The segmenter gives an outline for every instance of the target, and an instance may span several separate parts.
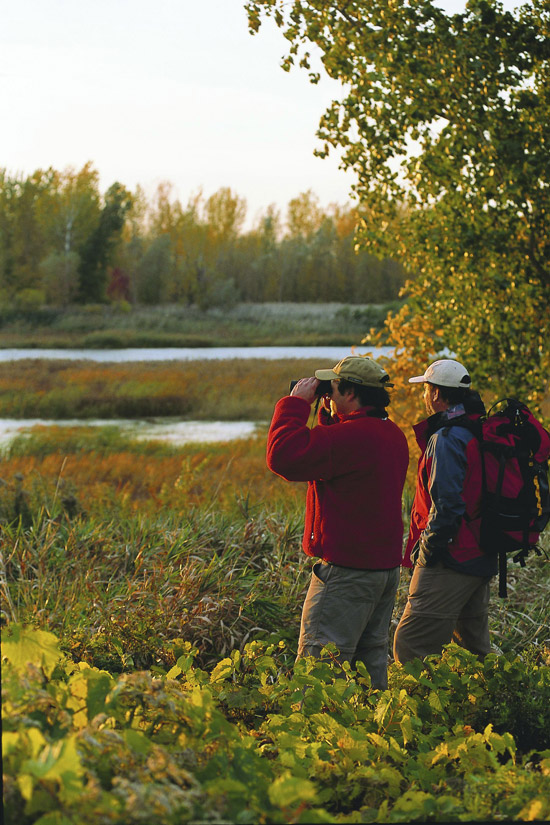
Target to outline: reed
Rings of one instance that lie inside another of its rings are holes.
[[[0,491],[0,585],[3,621],[18,621],[54,631],[62,638],[65,649],[74,657],[113,670],[172,666],[186,640],[198,647],[202,664],[210,664],[254,638],[286,638],[290,661],[295,651],[301,606],[309,578],[310,562],[300,549],[305,485],[287,483],[266,471],[263,437],[224,444],[178,447],[130,441],[111,429],[87,432],[78,429],[37,431],[31,438],[18,440],[4,458]],[[492,598],[491,621],[494,641],[505,652],[550,644],[546,605],[550,596],[550,572],[545,557],[531,559],[525,569],[511,566],[508,602]],[[405,602],[410,575],[403,571],[393,623],[397,623]],[[545,535],[545,548],[550,551],[550,534]]]
[[[206,310],[178,305],[142,307],[125,304],[77,306],[65,308],[46,307],[30,311],[0,309],[0,347],[63,348],[186,347],[220,346],[321,345],[349,346],[360,341],[367,329],[380,329],[390,309],[395,310],[401,302],[365,305],[293,303],[242,304],[231,307],[213,308]]]
[[[24,499],[34,512],[42,501],[53,501],[54,491],[72,501],[73,507],[94,517],[103,517],[108,514],[156,513],[159,507],[183,513],[192,508],[215,509],[233,513],[245,507],[249,510],[262,507],[267,502],[275,508],[294,506],[303,498],[305,485],[285,483],[268,471],[265,462],[265,437],[258,436],[229,443],[208,445],[194,444],[176,447],[154,442],[133,441],[112,428],[38,427],[31,435],[18,437],[6,451],[2,467],[3,498],[13,506],[19,488],[24,487]],[[9,507],[4,504],[4,516]]]
[[[117,364],[30,359],[0,364],[0,416],[17,418],[32,417],[62,419],[175,417],[198,420],[229,420],[270,421],[276,400],[288,393],[289,380],[313,374],[314,370],[325,364],[316,359],[286,359],[282,361],[263,359],[210,360],[181,362],[144,362]],[[342,357],[349,353],[343,349]]]

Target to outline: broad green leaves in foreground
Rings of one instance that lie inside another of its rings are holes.
[[[248,644],[242,652],[234,651],[209,673],[193,665],[193,649],[186,649],[169,675],[153,677],[148,671],[112,677],[106,672],[68,662],[58,650],[56,667],[47,673],[38,663],[39,638],[24,630],[26,643],[12,660],[13,647],[3,646],[3,686],[5,799],[8,823],[49,825],[141,822],[180,823],[196,821],[265,822],[369,822],[491,820],[498,818],[525,820],[550,817],[550,752],[547,748],[550,695],[550,668],[546,662],[491,656],[481,666],[471,654],[451,645],[442,657],[391,668],[389,691],[371,691],[367,673],[337,669],[328,648],[324,661],[300,660],[291,671],[280,665],[284,645]],[[536,703],[539,713],[520,718],[529,701]],[[506,729],[508,721],[518,736]]]

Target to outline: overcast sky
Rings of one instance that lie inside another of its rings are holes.
[[[12,173],[28,174],[39,168],[79,168],[91,160],[99,173],[102,192],[117,179],[132,190],[139,182],[150,196],[160,181],[172,181],[175,195],[184,203],[201,188],[206,196],[227,185],[247,200],[249,223],[272,202],[284,212],[287,202],[301,192],[312,189],[323,204],[348,202],[351,176],[338,169],[337,157],[321,160],[313,156],[318,118],[338,90],[338,84],[326,78],[318,87],[310,84],[304,69],[285,73],[279,66],[286,42],[270,20],[255,37],[249,36],[243,0],[3,0],[0,28],[0,165]],[[445,0],[445,6],[461,6],[460,0]]]

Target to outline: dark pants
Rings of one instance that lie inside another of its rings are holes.
[[[489,588],[490,579],[460,573],[445,567],[440,563],[432,567],[415,567],[409,588],[408,601],[395,633],[394,642],[394,657],[397,662],[403,663],[417,657],[422,658],[427,655],[441,653],[444,645],[454,641],[481,657],[491,652],[488,622]]]
[[[399,580],[400,569],[380,570],[365,570],[345,568],[317,561],[313,567],[311,583],[303,606],[298,652],[298,658],[310,655],[318,658],[321,650],[327,643],[334,643],[340,652],[339,661],[347,661],[354,665],[357,660],[362,661],[370,674],[373,687],[383,689],[387,687],[388,641],[389,628]]]

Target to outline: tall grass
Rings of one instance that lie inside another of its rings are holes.
[[[172,666],[185,640],[197,645],[202,663],[211,663],[254,638],[286,637],[291,658],[296,645],[300,611],[309,578],[310,562],[300,549],[305,485],[287,483],[267,472],[264,457],[265,440],[261,437],[224,445],[193,445],[181,448],[131,441],[110,430],[83,434],[79,429],[62,431],[63,441],[56,444],[55,432],[46,431],[16,442],[3,460],[0,490],[0,582],[3,621],[18,621],[55,631],[70,655],[113,670]],[[530,645],[550,645],[547,605],[550,594],[550,572],[545,557],[531,559],[525,569],[511,566],[508,601],[492,600],[491,621],[494,641],[502,651],[524,649]],[[395,627],[404,606],[410,577],[403,571],[393,622]],[[544,546],[550,551],[549,533]]]
[[[243,645],[251,638],[288,634],[293,636],[305,584],[304,559],[298,551],[297,525],[274,516],[252,520],[229,518],[218,513],[190,511],[183,516],[145,517],[108,521],[76,519],[72,524],[37,518],[30,529],[2,528],[6,586],[5,590],[5,617],[50,629],[60,635],[67,650],[77,657],[111,669],[173,665],[183,639],[195,643],[204,662],[218,659],[229,650]]]
[[[276,401],[287,393],[290,380],[312,374],[321,365],[318,359],[287,359],[280,361],[261,359],[214,360],[152,363],[142,362],[118,364],[30,359],[0,364],[0,417],[34,417],[68,419],[79,418],[138,418],[175,416],[195,420],[229,420],[270,421]],[[342,357],[350,351],[343,349]]]
[[[286,345],[322,345],[349,346],[360,341],[367,329],[381,327],[389,310],[399,305],[395,302],[381,305],[309,304],[241,304],[234,307],[213,308],[203,311],[196,307],[176,306],[140,307],[125,305],[47,308],[26,313],[20,310],[0,312],[0,347],[76,347],[99,348],[149,347],[249,346]]]
[[[259,436],[223,444],[191,444],[181,448],[154,442],[133,441],[113,428],[81,428],[53,427],[35,428],[31,436],[19,436],[6,451],[2,467],[2,489],[5,502],[26,501],[34,513],[43,501],[61,501],[68,496],[78,504],[72,508],[98,518],[116,514],[128,516],[136,512],[155,514],[160,508],[180,512],[195,508],[236,513],[244,509],[250,512],[268,502],[274,508],[296,507],[303,497],[305,485],[283,482],[267,470],[265,463],[265,439]],[[5,520],[8,513],[0,511]]]

